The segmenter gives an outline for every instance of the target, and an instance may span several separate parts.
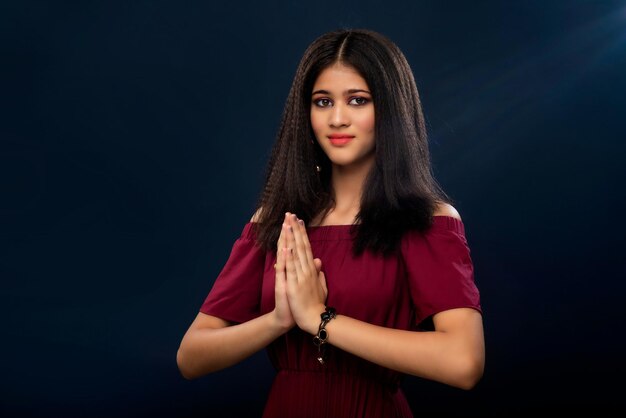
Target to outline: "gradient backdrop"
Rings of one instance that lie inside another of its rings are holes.
[[[268,2],[84,1],[2,1],[0,8],[0,210],[1,344],[0,415],[26,417],[259,417],[274,372],[264,351],[232,368],[190,382],[180,376],[175,361],[177,347],[226,260],[253,207],[295,68],[306,46],[323,32],[340,27],[370,28],[388,35],[404,52],[413,69],[428,120],[435,172],[464,219],[482,298],[488,359],[483,380],[470,393],[408,376],[403,386],[417,417],[505,417],[553,410],[607,416],[612,411],[626,411],[621,382],[626,371],[624,327],[625,266],[626,92],[626,1],[272,1]]]

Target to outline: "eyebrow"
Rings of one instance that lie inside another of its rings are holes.
[[[344,95],[347,95],[362,92],[369,94],[371,94],[369,91],[361,89],[348,89],[343,92]],[[312,93],[312,95],[319,94],[325,94],[329,95],[331,94],[329,91],[325,90],[317,90]]]

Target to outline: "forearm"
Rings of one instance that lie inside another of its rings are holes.
[[[271,312],[246,322],[221,328],[208,328],[190,329],[184,336],[177,354],[177,360],[178,366],[183,376],[188,379],[196,378],[231,366],[241,361],[262,349],[286,331],[275,320]]]
[[[342,315],[337,316],[326,325],[328,333],[328,343],[350,353],[377,364],[397,371],[433,380],[453,386],[466,389],[473,387],[483,374],[484,351],[482,337],[482,328],[477,333],[467,332],[447,332],[441,331],[423,332],[407,331],[377,326]]]

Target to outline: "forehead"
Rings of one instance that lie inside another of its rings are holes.
[[[357,70],[352,67],[341,64],[335,64],[321,71],[314,84],[314,90],[319,88],[325,90],[349,88],[357,88],[366,89],[368,88],[367,83],[363,77],[359,74]]]

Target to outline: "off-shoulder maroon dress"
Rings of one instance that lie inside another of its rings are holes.
[[[306,228],[314,257],[321,258],[328,288],[327,305],[335,307],[338,313],[373,324],[397,329],[422,331],[432,315],[451,308],[468,307],[481,311],[479,293],[474,280],[473,265],[462,222],[454,217],[436,216],[430,229],[425,233],[406,231],[396,255],[384,257],[368,251],[355,258],[351,252],[352,241],[351,225],[331,225]],[[317,361],[317,350],[312,341],[312,336],[296,327],[269,345],[267,349],[272,363],[277,371],[262,417],[300,418],[309,417],[353,418],[358,417],[412,417],[412,413],[400,386],[402,374],[369,362],[332,346],[328,346],[328,360],[324,366]],[[265,252],[256,245],[253,223],[247,223],[233,246],[230,256],[201,307],[200,312],[238,323],[245,322],[274,309],[274,274],[275,252]]]

